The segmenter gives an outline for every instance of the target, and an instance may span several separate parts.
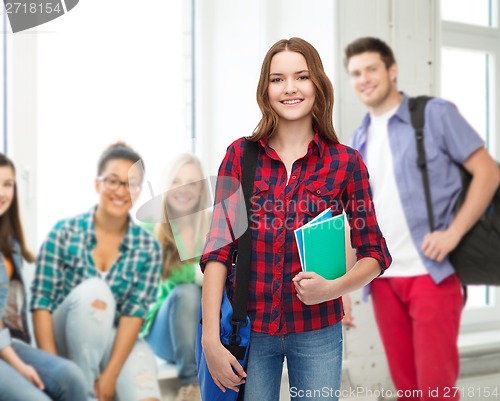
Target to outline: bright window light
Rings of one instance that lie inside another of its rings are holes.
[[[495,10],[498,4],[498,0],[476,0],[472,1],[468,0],[441,0],[441,14],[443,20],[488,27],[494,27],[498,25],[495,18]]]
[[[442,63],[441,76],[441,93],[443,97],[452,101],[457,105],[460,111],[481,136],[485,140],[487,140],[488,134],[488,118],[490,78],[490,57],[488,53],[463,49],[451,48],[446,47],[442,49],[441,59]],[[467,79],[467,77],[474,77],[474,79]]]

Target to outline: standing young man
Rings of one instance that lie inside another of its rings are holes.
[[[370,172],[370,182],[379,223],[393,257],[393,267],[371,284],[371,292],[376,320],[386,353],[392,378],[396,388],[410,397],[399,397],[398,400],[436,400],[436,394],[428,391],[438,389],[438,399],[444,398],[446,389],[455,386],[459,371],[459,357],[457,343],[463,299],[461,285],[447,257],[485,210],[500,182],[500,172],[495,162],[488,153],[481,138],[467,122],[452,103],[438,98],[429,101],[425,111],[425,130],[424,141],[436,230],[430,234],[421,172],[417,165],[417,152],[415,134],[411,122],[407,95],[397,90],[398,68],[391,48],[378,38],[364,37],[350,43],[345,50],[345,66],[357,96],[368,109],[368,113],[354,134],[352,146],[359,150]],[[453,215],[453,207],[461,190],[460,165],[472,174],[472,180],[463,206],[457,214]],[[457,399],[451,391],[448,400]]]

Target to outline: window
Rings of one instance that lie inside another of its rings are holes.
[[[476,0],[472,1],[468,0],[441,0],[441,11],[443,20],[452,21],[462,23],[489,27],[493,27],[497,26],[497,15],[495,11],[498,5],[497,0]]]
[[[493,58],[491,53],[477,50],[473,50],[448,47],[443,47],[441,55],[441,66],[442,70],[441,85],[441,92],[444,97],[453,101],[457,106],[465,117],[488,144],[491,138],[490,125],[489,117],[493,100],[490,89],[493,78],[492,74]],[[466,77],[473,77],[473,79],[463,79]]]
[[[439,79],[440,96],[452,100],[471,124],[484,139],[491,154],[498,159],[500,152],[497,128],[500,124],[496,111],[500,97],[500,38],[498,0],[480,0],[472,2],[465,0],[441,0],[441,23],[442,45],[440,54],[441,64],[441,73]],[[468,288],[468,300],[463,319],[464,326],[471,327],[478,323],[493,322],[492,316],[498,316],[500,311],[500,289],[493,287],[473,286]],[[498,319],[492,324],[498,324]],[[493,313],[492,309],[498,311]]]
[[[146,178],[152,185],[145,185],[137,205],[141,205],[163,192],[163,173],[178,154],[192,151],[191,125],[190,58],[191,13],[190,2],[176,1],[167,2],[156,0],[148,3],[149,11],[154,10],[148,18],[139,18],[134,3],[112,0],[98,5],[99,12],[93,7],[78,6],[65,16],[43,25],[39,30],[50,30],[51,34],[37,34],[37,126],[38,220],[37,241],[41,242],[58,219],[86,211],[97,201],[94,187],[97,159],[107,146],[119,140],[126,142],[142,155],[145,162]],[[58,213],[45,213],[49,209]]]

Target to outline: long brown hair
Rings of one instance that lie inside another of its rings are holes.
[[[181,261],[170,222],[167,215],[167,198],[165,195],[163,203],[163,212],[165,222],[157,225],[155,230],[158,240],[162,246],[163,262],[163,267],[161,276],[163,280],[169,277],[174,268],[181,268],[183,263],[193,263],[195,258],[185,261]],[[195,238],[202,241],[205,239],[200,236],[205,236],[208,231],[210,220],[209,210],[203,209],[203,207],[210,204],[208,186],[204,184],[199,202],[200,210],[195,216]],[[167,179],[167,191],[170,189],[175,178],[180,169],[186,165],[193,164],[198,167],[201,177],[204,178],[203,170],[201,162],[196,156],[189,154],[183,154],[175,161]]]
[[[0,218],[0,252],[5,256],[10,257],[14,251],[11,240],[15,240],[20,245],[22,257],[28,262],[32,263],[35,259],[34,256],[27,247],[21,222],[17,191],[17,183],[14,183],[14,189],[13,198],[10,206]],[[14,164],[8,157],[1,153],[0,154],[0,167],[10,167],[15,177],[16,172]]]
[[[313,129],[318,131],[327,141],[335,143],[340,143],[333,126],[333,115],[334,95],[332,83],[326,74],[320,57],[316,49],[310,43],[300,38],[294,37],[289,39],[283,39],[274,44],[267,53],[263,61],[261,72],[256,95],[258,105],[262,113],[262,117],[251,138],[254,142],[274,133],[278,126],[279,118],[275,111],[271,107],[268,95],[269,77],[272,58],[278,53],[285,51],[290,51],[299,53],[304,56],[309,72],[309,76],[315,87],[316,94],[312,112],[313,122]]]

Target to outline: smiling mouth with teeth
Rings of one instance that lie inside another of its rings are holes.
[[[301,102],[303,100],[299,99],[294,99],[296,100],[286,100],[282,101],[283,104],[290,105],[296,104]]]

